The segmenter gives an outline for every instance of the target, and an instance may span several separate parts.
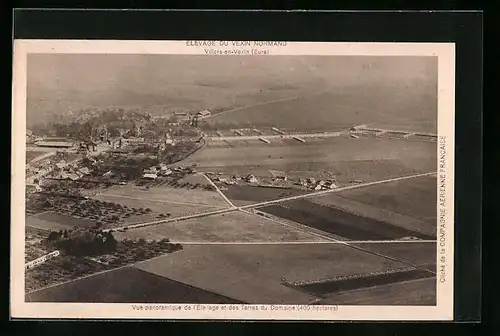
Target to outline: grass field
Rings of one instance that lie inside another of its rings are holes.
[[[424,243],[418,242],[414,242],[410,243],[395,243],[373,244],[366,243],[360,244],[352,244],[364,250],[377,253],[410,263],[416,266],[436,272],[437,247],[435,242]]]
[[[26,302],[77,302],[100,303],[205,303],[218,303],[222,304],[241,303],[236,300],[190,286],[130,267],[116,270],[96,275],[83,279],[35,292],[26,296]]]
[[[423,239],[429,239],[433,238],[416,231],[412,231],[370,218],[360,216],[341,210],[324,206],[310,201],[306,199],[300,199],[282,203],[278,205],[270,205],[258,209],[272,215],[296,222],[310,227],[342,237],[348,240],[386,240],[399,239],[407,237],[417,237]]]
[[[179,180],[177,181],[181,184],[187,182],[191,184],[198,184],[198,183],[203,186],[211,185],[206,178],[199,174],[190,174]]]
[[[28,163],[34,159],[41,156],[46,154],[46,152],[37,151],[33,151],[27,150],[26,153],[26,162]]]
[[[103,192],[98,196],[121,196],[130,197],[136,199],[140,199],[154,201],[162,201],[166,202],[190,204],[207,206],[224,207],[228,206],[222,197],[216,192],[201,190],[191,190],[179,188],[163,187],[152,187],[146,190],[142,188],[130,185],[116,187]]]
[[[114,232],[115,238],[120,240],[126,238],[136,238],[153,239],[157,240],[167,238],[174,242],[285,242],[308,241],[319,241],[320,239],[315,236],[282,225],[265,219],[259,216],[251,215],[237,211],[224,214],[199,218],[178,222],[162,224],[129,230],[125,232]]]
[[[285,147],[281,146],[265,145],[242,147],[208,147],[196,153],[182,162],[185,166],[195,162],[201,171],[223,171],[229,174],[242,174],[254,173],[257,177],[261,173],[268,175],[270,169],[285,171],[303,171],[315,174],[319,171],[328,171],[333,174],[340,180],[357,179],[367,181],[434,171],[436,170],[436,143],[403,141],[390,139],[352,139],[339,137],[311,143],[290,145]]]
[[[305,280],[311,280],[335,276],[383,270],[403,266],[402,264],[359,251],[339,244],[294,244],[292,245],[193,245],[185,246],[183,250],[167,257],[163,257],[142,263],[136,267],[149,272],[250,303],[295,304],[302,304],[311,302],[314,297],[310,294],[298,291],[280,284],[283,277],[290,281]]]
[[[316,304],[333,305],[339,305],[436,305],[436,278],[429,278],[391,284],[354,290],[337,293],[330,295]]]
[[[122,206],[126,206],[130,208],[150,208],[153,212],[137,216],[133,215],[125,220],[125,223],[136,223],[144,221],[150,221],[155,220],[158,214],[170,214],[170,217],[177,217],[199,213],[213,211],[219,209],[219,207],[185,203],[187,204],[170,203],[165,201],[136,198],[129,198],[126,196],[117,196],[102,194],[94,196],[94,199],[121,204]]]
[[[436,226],[437,206],[437,184],[436,177],[425,176],[423,177],[378,185],[360,189],[349,190],[341,192],[338,195],[351,200],[404,215],[419,219],[428,223],[434,227]]]
[[[436,236],[436,223],[431,221],[424,221],[420,219],[401,214],[390,210],[377,207],[345,198],[339,195],[341,193],[335,193],[309,198],[310,201],[326,206],[340,209],[367,217],[411,230],[415,230],[424,234],[432,236]],[[427,198],[419,202],[436,204],[435,200]],[[362,188],[363,189],[369,189],[372,187]],[[419,205],[414,205],[418,207]]]
[[[75,227],[87,227],[94,226],[95,222],[85,219],[72,217],[52,212],[46,212],[35,215],[27,217],[26,220],[26,226],[49,231],[53,230],[57,231],[61,230],[68,229]]]

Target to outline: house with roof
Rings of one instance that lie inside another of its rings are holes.
[[[250,183],[257,183],[258,181],[256,177],[252,174],[250,174],[245,177],[245,181],[249,182]]]
[[[211,116],[211,112],[209,110],[205,109],[206,110],[203,110],[197,113],[197,116],[203,118]]]
[[[81,174],[86,175],[88,175],[90,173],[90,169],[86,167],[83,167],[78,170]]]
[[[158,175],[157,177],[157,174],[153,173],[145,173],[143,176],[144,179],[153,180],[157,179]]]
[[[75,180],[77,180],[81,177],[76,173],[70,173],[72,174],[68,174],[68,178],[74,181]]]

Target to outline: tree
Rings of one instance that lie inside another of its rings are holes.
[[[59,233],[55,231],[51,231],[49,234],[48,239],[50,241],[54,241],[60,238],[60,234]]]

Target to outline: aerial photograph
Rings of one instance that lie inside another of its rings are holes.
[[[152,54],[28,54],[27,59],[26,141],[25,302],[231,304],[401,306],[436,306],[437,139],[438,77],[437,56],[220,56]]]

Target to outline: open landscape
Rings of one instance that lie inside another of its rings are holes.
[[[27,135],[26,204],[25,288],[27,302],[161,303],[347,305],[436,305],[437,141],[437,60],[432,57],[293,56],[265,57],[217,57],[169,55],[29,55],[28,66]]]

